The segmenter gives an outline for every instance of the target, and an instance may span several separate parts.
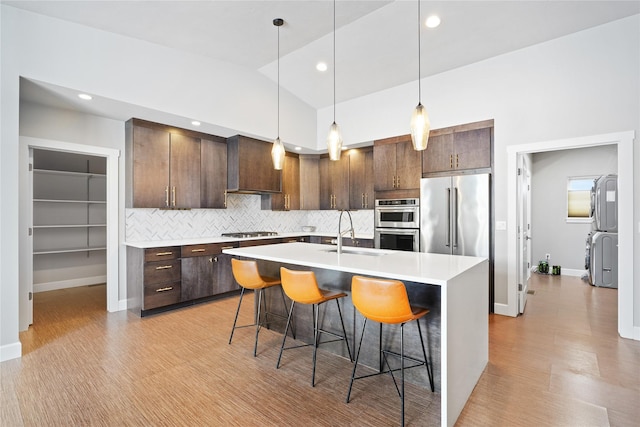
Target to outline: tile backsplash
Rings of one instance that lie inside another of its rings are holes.
[[[180,239],[206,237],[217,237],[226,232],[249,231],[274,231],[280,233],[301,231],[304,225],[317,226],[316,231],[335,234],[338,228],[339,212],[323,210],[282,212],[278,211],[261,210],[261,195],[233,194],[227,195],[227,209],[166,210],[156,209],[126,209],[126,242]],[[373,210],[351,211],[356,234],[374,236],[374,217]]]

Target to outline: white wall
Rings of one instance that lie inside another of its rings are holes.
[[[487,119],[495,119],[494,151],[495,220],[507,221],[507,146],[624,131],[635,131],[640,136],[640,16],[637,15],[427,78],[422,80],[422,101],[430,114],[432,129]],[[345,145],[408,133],[410,115],[417,101],[416,83],[411,83],[337,105],[337,121],[341,126]],[[495,295],[497,303],[507,304],[507,235],[505,231],[495,231]],[[640,250],[635,250],[634,267],[635,325],[640,327]],[[332,121],[333,108],[318,110],[318,148],[326,136],[324,124]],[[640,189],[640,149],[634,151],[634,187]],[[640,228],[640,196],[634,199],[634,225]],[[634,248],[640,248],[640,231],[634,229]]]
[[[597,176],[617,173],[617,148],[614,144],[605,146],[537,153],[533,154],[531,188],[532,264],[537,265],[538,261],[544,259],[546,253],[551,254],[551,265],[561,265],[563,273],[568,269],[577,270],[584,270],[585,252],[585,240],[592,227],[591,223],[567,223],[566,216],[567,178],[572,177]]]
[[[19,179],[19,78],[23,77],[81,91],[183,117],[191,117],[250,135],[272,138],[275,134],[274,114],[255,114],[247,121],[247,111],[275,111],[275,83],[260,74],[244,68],[125,37],[12,8],[3,4],[0,8],[1,48],[1,98],[0,194],[3,201],[0,211],[0,256],[0,360],[19,356],[21,351],[18,337],[19,275],[18,261],[19,233]],[[304,146],[314,146],[316,111],[287,92],[281,91],[281,114],[289,118],[280,131],[283,141]],[[121,293],[125,283],[121,276]]]
[[[247,121],[246,109],[269,111],[273,106],[274,83],[263,76],[243,68],[19,10],[3,5],[0,9],[1,62],[0,163],[0,360],[19,356],[18,323],[18,258],[16,249],[19,245],[19,155],[19,76],[41,81],[185,117],[192,117],[250,134],[271,138],[274,132],[272,117],[258,115]],[[506,168],[506,147],[510,145],[596,134],[633,130],[640,136],[640,16],[635,16],[606,25],[428,78],[423,81],[423,102],[430,113],[434,128],[491,118],[495,119],[495,220],[505,221],[507,209]],[[415,82],[338,105],[338,122],[342,128],[346,144],[407,133],[410,114],[417,101]],[[322,147],[332,117],[331,107],[317,112],[284,92],[281,101],[281,114],[291,118],[281,133],[283,140],[311,147]],[[496,232],[496,301],[506,301],[507,247],[505,232]],[[640,251],[635,252],[635,325],[640,324]],[[640,218],[640,197],[634,201],[634,225]],[[635,171],[640,171],[640,149],[634,152]],[[640,249],[640,235],[634,230],[634,246]],[[635,186],[640,189],[640,173],[635,172]]]

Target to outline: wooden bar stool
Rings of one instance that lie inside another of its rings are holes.
[[[279,368],[282,355],[284,350],[309,346],[313,345],[313,367],[311,385],[315,387],[315,377],[317,353],[317,349],[318,345],[337,341],[344,340],[346,345],[350,360],[353,361],[344,325],[343,318],[338,300],[348,295],[344,292],[319,289],[315,275],[312,271],[297,271],[291,270],[281,267],[280,271],[281,275],[282,287],[287,295],[292,301],[288,316],[287,324],[281,348],[276,367]],[[312,305],[312,310],[314,333],[314,337],[313,344],[307,344],[293,346],[285,348],[287,330],[291,323],[295,305],[296,303]],[[318,319],[319,315],[319,306],[324,303],[335,299],[340,319],[343,335],[341,335],[322,329]],[[336,338],[328,341],[320,342],[320,333],[329,334]]]
[[[415,367],[425,365],[429,379],[431,391],[434,392],[433,374],[426,353],[419,320],[430,311],[426,309],[410,306],[405,285],[402,281],[354,276],[352,280],[352,298],[354,306],[364,317],[362,332],[357,351],[346,401],[348,404],[354,380],[387,373],[391,374],[395,386],[401,400],[401,414],[402,426],[404,426],[405,411],[404,396],[404,370]],[[381,363],[380,371],[375,373],[356,377],[356,371],[367,320],[371,320],[380,323],[380,350],[382,358],[388,369],[384,370],[383,364]],[[404,355],[404,324],[416,320],[424,359],[422,360]],[[400,340],[400,353],[382,349],[382,324],[399,324],[401,329]],[[393,355],[399,357],[401,362],[401,368],[392,369],[387,360],[387,355]],[[401,370],[401,383],[399,389],[393,372]],[[407,367],[404,364],[406,358],[415,364]]]
[[[284,315],[269,312],[266,308],[266,304],[264,292],[268,288],[281,285],[280,279],[260,275],[258,269],[256,260],[242,260],[231,258],[233,275],[236,281],[242,288],[238,305],[232,329],[229,340],[229,344],[231,344],[235,329],[254,326],[256,327],[255,335],[254,354],[254,358],[257,353],[258,337],[261,326],[268,325],[268,316],[276,316],[285,319]],[[256,306],[255,323],[245,325],[237,326],[237,321],[244,294],[246,289],[253,290],[255,295],[258,297]],[[284,307],[287,307],[282,288],[280,288]],[[262,318],[261,308],[264,304],[264,322]],[[295,339],[295,335],[292,329],[292,334]]]

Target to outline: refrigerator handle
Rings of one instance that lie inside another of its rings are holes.
[[[447,204],[446,202],[447,208],[447,235],[445,247],[450,247],[451,245],[451,188],[446,188],[447,194]]]
[[[457,231],[458,221],[458,189],[456,186],[454,189],[453,207],[453,211],[454,210],[452,218],[453,218],[453,225],[452,229],[453,237],[453,247],[457,249],[458,243],[458,235]]]

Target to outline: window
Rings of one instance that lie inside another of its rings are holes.
[[[572,223],[588,223],[592,221],[591,212],[591,190],[596,176],[589,177],[569,177],[567,181],[567,222]]]

